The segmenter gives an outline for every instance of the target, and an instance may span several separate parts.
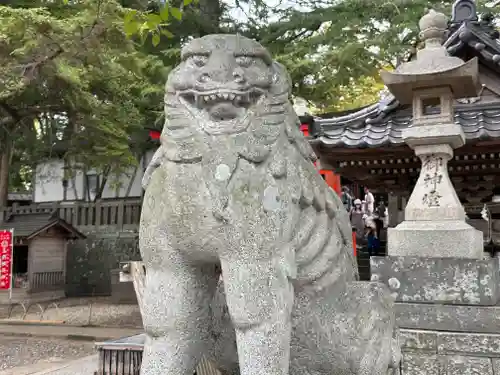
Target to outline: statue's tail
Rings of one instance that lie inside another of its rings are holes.
[[[297,284],[306,288],[314,283],[314,289],[326,289],[334,285],[341,285],[359,279],[356,260],[353,253],[352,232],[347,213],[336,193],[327,186],[324,191],[325,209],[319,210],[312,205],[302,210],[300,221],[300,225],[293,241],[296,245]]]

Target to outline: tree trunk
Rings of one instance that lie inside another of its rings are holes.
[[[129,197],[133,184],[133,183],[135,180],[137,173],[139,169],[139,163],[138,163],[135,168],[134,173],[132,174],[128,184],[127,189],[125,195],[126,198]]]
[[[9,179],[9,171],[11,151],[11,146],[10,141],[7,140],[4,144],[0,151],[0,211],[7,206],[8,197]]]
[[[102,181],[100,181],[100,186],[99,186],[95,196],[94,198],[94,202],[95,202],[103,197],[102,196],[103,192],[108,180],[109,175],[111,170],[111,166],[106,166],[102,174]],[[90,197],[90,192],[88,192],[88,193]]]
[[[199,8],[203,17],[201,20],[198,20],[203,27],[202,34],[206,34],[219,33],[221,29],[220,26],[220,21],[223,13],[223,9],[220,0],[199,0],[198,3]]]

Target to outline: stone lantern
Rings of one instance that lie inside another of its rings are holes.
[[[455,123],[453,105],[455,99],[476,96],[478,89],[478,63],[476,58],[466,62],[456,57],[450,57],[442,44],[446,36],[447,20],[446,16],[432,10],[419,21],[421,39],[425,42],[425,47],[418,51],[415,60],[400,65],[394,72],[382,71],[381,76],[386,86],[402,104],[413,104],[413,125],[403,131],[403,139],[415,152],[422,162],[420,175],[405,210],[405,221],[393,229],[389,229],[388,238],[388,255],[409,256],[475,258],[479,259],[483,257],[483,234],[465,222],[465,213],[449,177],[447,163],[453,156],[453,149],[463,146],[466,141],[461,126]]]

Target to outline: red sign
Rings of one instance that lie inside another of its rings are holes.
[[[7,290],[11,288],[12,272],[12,259],[13,239],[13,235],[12,231],[4,230],[0,232],[0,290]]]

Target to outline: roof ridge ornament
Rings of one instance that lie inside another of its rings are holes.
[[[476,4],[474,0],[456,0],[452,7],[452,14],[451,23],[458,24],[456,23],[461,23],[469,21],[474,21],[472,22],[478,21],[478,17],[477,13]]]

